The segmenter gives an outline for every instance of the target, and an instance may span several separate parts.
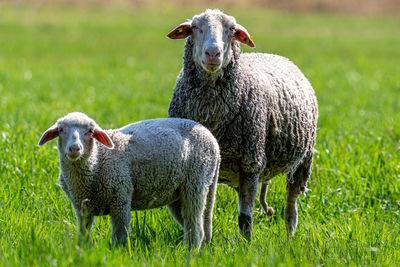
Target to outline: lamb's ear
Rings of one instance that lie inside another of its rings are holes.
[[[42,135],[37,145],[40,146],[44,145],[44,144],[53,139],[57,137],[58,137],[59,133],[58,128],[56,124],[54,124],[54,125],[47,129]]]
[[[188,21],[181,24],[167,34],[167,37],[171,39],[182,39],[186,38],[192,34],[192,30],[191,21]]]
[[[250,47],[255,47],[255,45],[253,41],[253,39],[245,28],[239,24],[237,24],[235,28],[235,35],[236,39],[242,43],[247,45]]]
[[[98,128],[96,128],[93,133],[93,137],[101,143],[107,147],[111,149],[115,148],[114,147],[113,141],[111,139],[108,135],[107,133],[102,130]]]

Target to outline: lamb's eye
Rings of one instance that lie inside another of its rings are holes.
[[[88,132],[89,134],[93,134],[94,132],[94,130],[93,129],[89,129]]]
[[[64,129],[63,128],[59,128],[59,133],[63,133],[64,131]]]

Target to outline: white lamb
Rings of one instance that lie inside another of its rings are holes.
[[[88,238],[95,216],[110,215],[112,230],[112,243],[126,244],[130,222],[130,211],[150,209],[167,205],[170,212],[184,231],[184,239],[190,249],[199,247],[205,234],[205,242],[210,242],[212,234],[212,215],[216,189],[220,159],[219,148],[216,140],[207,129],[194,121],[183,119],[157,119],[138,122],[116,130],[103,130],[85,114],[76,112],[62,117],[42,135],[38,144],[40,146],[57,137],[61,171],[58,179],[62,188],[72,203],[78,220],[80,243],[84,235]]]

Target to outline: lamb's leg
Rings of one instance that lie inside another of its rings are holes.
[[[183,218],[182,215],[182,208],[181,201],[179,200],[176,201],[168,205],[167,206],[171,214],[177,223],[183,228],[184,224]]]
[[[187,216],[186,214],[184,221],[184,241],[187,245],[190,251],[191,250],[195,248],[200,248],[201,243],[204,237],[203,223],[203,219],[201,215],[195,214],[198,216]]]
[[[131,208],[130,204],[131,203],[120,206],[114,206],[110,207],[110,219],[112,231],[112,246],[117,245],[122,245],[126,246],[128,239],[129,230],[131,213],[130,214]]]
[[[204,212],[204,225],[205,241],[204,239],[205,244],[207,244],[211,242],[212,236],[212,219],[215,200],[215,196],[217,188],[218,171],[217,170],[216,178],[209,188],[209,191],[207,196],[206,205]]]
[[[249,241],[251,241],[252,229],[252,224],[253,214],[252,212],[256,196],[258,184],[259,174],[257,173],[248,173],[241,171],[239,181],[239,190],[238,194],[239,202],[239,217],[238,215],[239,232]]]
[[[79,240],[78,242],[80,246],[83,242],[87,243],[89,240],[91,227],[92,227],[94,220],[95,217],[89,213],[88,209],[88,205],[90,201],[89,199],[86,199],[81,202],[80,209],[76,209],[76,215],[78,220],[79,234]]]
[[[197,184],[192,184],[190,184],[190,188],[185,188],[184,192],[182,192],[182,215],[184,223],[183,225],[184,233],[184,238],[185,242],[190,250],[196,248],[200,248],[201,243],[204,237],[204,227],[203,216],[205,204],[207,196],[207,188],[194,188]]]
[[[289,173],[287,176],[287,201],[285,209],[285,222],[287,230],[288,236],[292,236],[296,230],[298,219],[297,201],[299,194],[307,191],[307,182],[311,174],[312,162],[312,157],[305,160],[296,170],[293,174]]]
[[[261,205],[266,215],[267,220],[269,220],[272,216],[274,214],[274,210],[272,207],[268,207],[268,205],[266,201],[266,196],[268,188],[268,186],[270,182],[270,180],[269,180],[262,183],[261,188],[259,199]]]

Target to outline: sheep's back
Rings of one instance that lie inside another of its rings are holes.
[[[286,58],[277,55],[257,53],[243,53],[240,58],[240,66],[242,71],[247,77],[246,81],[250,83],[247,87],[252,89],[247,92],[247,99],[251,100],[244,106],[257,105],[259,109],[265,109],[261,113],[265,120],[265,155],[266,161],[263,175],[264,179],[271,178],[276,175],[283,172],[289,172],[295,170],[302,161],[305,156],[311,154],[315,143],[316,125],[318,113],[316,98],[312,87],[307,79],[297,66]],[[260,119],[254,120],[254,125],[256,125]],[[252,86],[253,81],[259,86]],[[256,93],[257,97],[250,97]]]

